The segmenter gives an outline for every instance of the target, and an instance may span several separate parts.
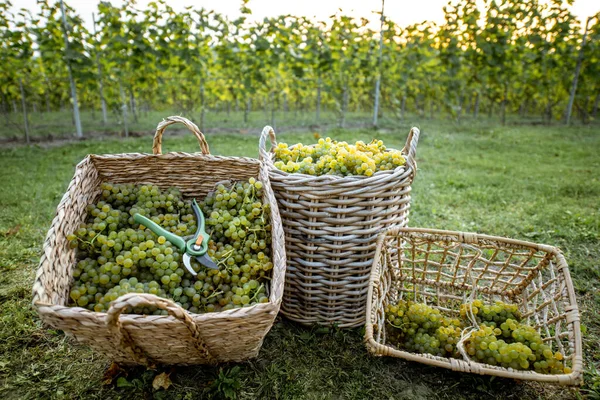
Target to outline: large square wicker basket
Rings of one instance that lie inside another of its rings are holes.
[[[581,335],[578,309],[573,285],[566,260],[556,247],[510,239],[469,233],[413,228],[391,228],[379,236],[376,256],[373,262],[367,307],[365,340],[368,350],[374,355],[395,357],[458,371],[566,385],[577,385],[581,383],[583,371]],[[388,340],[385,311],[387,305],[402,299],[425,303],[444,312],[458,314],[460,305],[473,298],[473,294],[487,303],[497,300],[517,304],[525,322],[539,332],[545,344],[564,354],[564,362],[572,371],[566,374],[553,375],[507,368],[480,363],[468,358],[458,359],[409,352],[398,348]]]
[[[408,222],[412,183],[416,173],[416,149],[419,137],[419,129],[412,128],[402,151],[407,163],[392,170],[379,171],[370,176],[344,176],[326,175],[316,176],[281,171],[274,166],[274,153],[267,150],[266,144],[269,139],[273,148],[277,144],[274,130],[267,125],[262,132],[259,148],[260,157],[268,168],[270,180],[279,206],[285,235],[287,258],[287,269],[282,314],[292,320],[305,324],[336,325],[340,327],[354,327],[363,325],[365,321],[365,311],[371,264],[376,248],[377,233],[391,226],[406,226]]]
[[[138,154],[90,155],[78,164],[68,189],[57,208],[57,212],[43,246],[43,253],[33,288],[33,303],[43,322],[72,335],[77,339],[118,362],[126,364],[175,364],[186,365],[244,360],[256,356],[279,310],[282,298],[285,269],[285,252],[283,234],[278,209],[266,171],[258,160],[247,158],[211,156],[203,135],[193,123],[181,117],[169,117],[159,125],[154,139],[153,154]],[[202,314],[189,313],[172,301],[147,294],[129,294],[114,301],[107,313],[93,312],[83,308],[67,306],[75,261],[75,251],[69,248],[66,236],[72,233],[86,217],[86,206],[99,198],[101,182],[154,184],[163,187],[177,186],[186,197],[204,197],[219,181],[254,177],[264,182],[264,202],[271,205],[272,247],[273,268],[269,293],[269,302],[232,310]],[[165,128],[173,123],[183,123],[195,134],[200,143],[202,154],[175,153],[161,154],[162,135]],[[168,311],[168,316],[158,316],[121,314],[127,307],[152,305]]]

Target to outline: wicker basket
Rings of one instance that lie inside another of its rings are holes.
[[[146,154],[89,155],[77,166],[74,177],[60,203],[43,247],[43,253],[33,288],[33,303],[45,323],[64,331],[118,362],[126,364],[173,364],[186,365],[244,360],[256,356],[279,310],[282,298],[285,269],[285,253],[283,233],[277,206],[266,171],[258,159],[212,156],[203,135],[193,123],[181,117],[170,117],[159,124],[154,140],[153,149],[154,155]],[[272,247],[273,269],[268,302],[249,307],[214,313],[190,314],[170,300],[147,294],[129,294],[114,301],[107,313],[95,313],[79,307],[67,306],[76,252],[69,248],[66,236],[74,231],[86,217],[86,206],[97,199],[100,193],[99,187],[102,182],[125,183],[148,183],[164,187],[177,186],[187,197],[204,197],[214,186],[216,182],[228,179],[249,179],[251,176],[264,181],[264,202],[271,204]],[[193,154],[176,152],[161,155],[162,134],[166,127],[175,123],[183,123],[197,136],[202,152]],[[121,315],[127,306],[151,305],[168,311],[169,316]]]
[[[419,133],[418,128],[412,128],[403,151],[407,164],[394,170],[377,172],[370,177],[362,176],[351,176],[343,177],[330,175],[316,176],[286,173],[274,167],[274,154],[266,148],[267,138],[272,143],[271,151],[276,144],[275,132],[268,125],[263,131],[260,139],[259,152],[269,171],[270,180],[278,202],[286,237],[287,269],[282,313],[290,319],[305,324],[334,324],[340,327],[354,327],[364,324],[366,303],[370,271],[376,244],[377,234],[383,229],[392,225],[406,226],[408,219],[411,186],[416,170],[415,156]]]
[[[373,262],[369,291],[365,339],[368,350],[377,356],[391,356],[457,371],[567,385],[581,384],[583,371],[582,349],[579,314],[572,282],[566,261],[559,249],[550,246],[497,237],[466,233],[413,228],[392,228],[379,235],[377,253]],[[498,300],[517,304],[526,322],[537,329],[546,344],[551,345],[554,351],[561,351],[573,368],[570,374],[552,375],[503,368],[469,360],[467,354],[464,360],[412,353],[400,350],[386,342],[385,317],[384,306],[401,298],[407,298],[426,303],[443,311],[457,314],[461,303],[472,300],[476,295],[488,302]]]

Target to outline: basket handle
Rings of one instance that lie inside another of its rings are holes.
[[[407,140],[405,145],[401,151],[402,153],[406,154],[406,161],[409,166],[413,169],[413,173],[416,174],[417,168],[416,157],[416,153],[417,147],[420,131],[417,127],[412,127],[408,135]]]
[[[259,140],[259,160],[266,162],[270,162],[269,152],[272,152],[277,145],[276,135],[273,128],[268,125],[264,127]],[[270,140],[271,146],[270,150],[267,152],[266,146],[267,138]]]
[[[129,293],[118,298],[112,302],[108,311],[107,310],[106,324],[112,334],[119,339],[120,344],[136,361],[148,365],[152,362],[143,350],[136,346],[131,336],[123,327],[119,318],[122,313],[129,307],[133,308],[147,306],[154,306],[160,309],[165,310],[173,317],[181,321],[189,330],[193,339],[196,348],[209,362],[214,364],[215,360],[203,340],[199,329],[189,314],[181,307],[171,300],[163,298],[150,294]]]
[[[162,154],[162,136],[167,126],[178,123],[184,124],[196,137],[199,143],[201,151],[204,155],[210,155],[209,147],[204,135],[194,123],[184,117],[176,116],[170,116],[159,123],[156,130],[153,141],[153,154],[158,155]]]

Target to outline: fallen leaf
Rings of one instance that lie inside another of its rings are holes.
[[[117,380],[117,386],[118,388],[129,387],[134,387],[134,385],[128,381],[127,380],[127,379],[123,377],[119,377]]]
[[[152,384],[154,390],[158,390],[158,389],[162,388],[166,390],[172,385],[172,383],[169,377],[169,374],[163,372],[155,377]]]
[[[5,232],[5,237],[11,236],[14,235],[20,231],[21,225],[22,224],[18,224],[16,225]]]
[[[120,374],[122,370],[118,364],[113,362],[110,366],[104,373],[103,380],[103,384],[106,385],[110,385],[114,380],[116,376]]]

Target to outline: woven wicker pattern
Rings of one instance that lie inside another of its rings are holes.
[[[354,327],[364,324],[370,270],[376,245],[376,236],[383,229],[392,225],[406,226],[409,212],[411,184],[415,175],[416,167],[415,155],[420,131],[413,127],[402,152],[407,160],[406,165],[391,171],[380,171],[370,176],[350,176],[344,177],[329,175],[315,176],[283,172],[275,167],[273,152],[267,150],[266,144],[269,139],[272,147],[276,145],[275,132],[268,126],[263,129],[258,152],[268,168],[272,186],[278,202],[286,238],[287,265],[286,280],[282,312],[286,317],[304,324],[336,324],[341,327]]]
[[[373,264],[369,290],[365,339],[369,351],[375,355],[396,357],[458,371],[567,385],[578,385],[582,382],[583,366],[579,314],[572,282],[565,258],[557,248],[510,239],[467,233],[411,228],[393,228],[379,235],[377,252]],[[518,304],[525,322],[539,330],[545,343],[552,346],[553,350],[562,352],[573,368],[571,374],[553,375],[540,374],[532,371],[520,371],[480,363],[467,359],[453,359],[403,351],[386,342],[384,307],[388,304],[402,298],[423,302],[446,312],[458,314],[460,305],[476,296],[487,302],[498,300]]]
[[[90,155],[77,166],[74,177],[61,201],[43,246],[43,252],[33,288],[33,303],[45,323],[69,333],[82,342],[117,361],[126,364],[178,364],[185,365],[244,360],[257,355],[264,337],[271,327],[280,307],[284,288],[285,260],[284,238],[277,205],[266,171],[257,159],[211,156],[204,137],[193,123],[178,117],[170,117],[159,125],[154,141],[154,155],[144,154]],[[265,183],[263,202],[271,204],[272,248],[273,269],[268,303],[216,313],[190,314],[170,300],[150,295],[133,294],[121,297],[113,303],[107,313],[95,313],[79,307],[66,307],[76,253],[68,247],[67,235],[73,232],[86,217],[86,206],[97,199],[100,194],[99,186],[102,182],[152,184],[164,187],[177,186],[185,196],[202,198],[220,181],[231,179],[241,180],[256,177]],[[165,126],[181,121],[195,133],[205,154],[171,153],[160,155],[162,136]],[[125,308],[137,304],[153,305],[168,311],[170,316],[120,315]]]

